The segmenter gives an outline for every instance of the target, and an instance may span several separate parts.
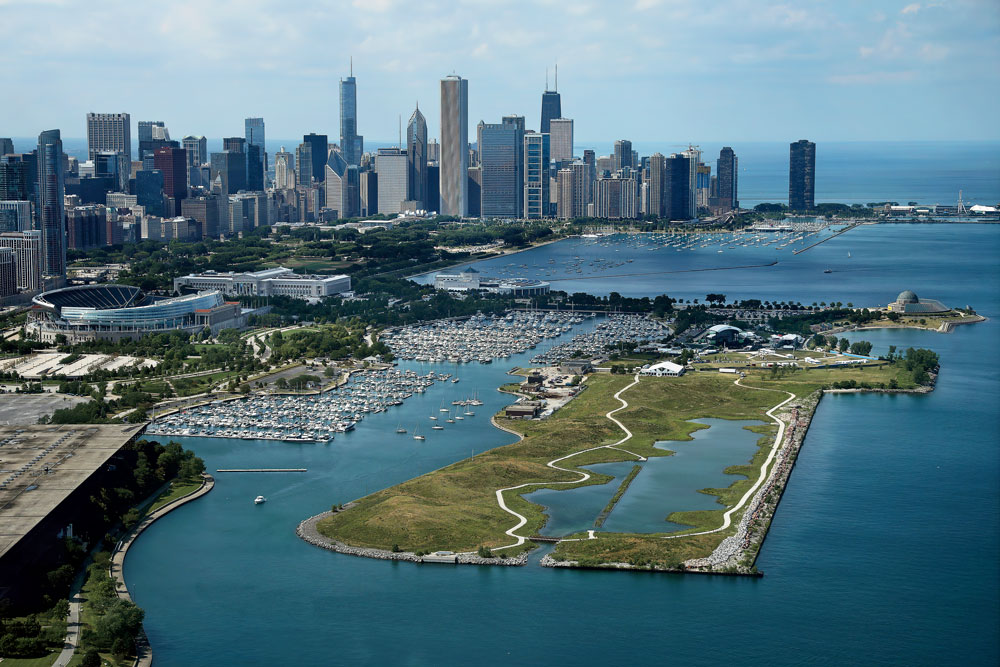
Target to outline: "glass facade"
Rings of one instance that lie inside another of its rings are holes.
[[[519,205],[521,185],[519,165],[523,132],[513,123],[503,124],[491,124],[479,123],[477,142],[479,151],[481,172],[481,216],[485,218],[518,218],[522,215]]]
[[[548,167],[549,163],[549,133],[531,133],[524,134],[524,218],[540,218],[549,216],[550,201]]]

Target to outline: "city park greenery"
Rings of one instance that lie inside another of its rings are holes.
[[[541,488],[565,489],[610,482],[610,477],[592,472],[590,481],[556,486],[550,483],[577,479],[545,465],[555,458],[619,440],[622,431],[603,415],[620,404],[612,396],[632,381],[631,375],[591,374],[586,383],[587,390],[549,418],[541,421],[507,420],[498,416],[504,427],[524,436],[519,442],[488,451],[360,499],[349,508],[322,519],[317,526],[321,534],[349,545],[427,553],[437,550],[475,551],[484,546],[497,555],[511,555],[512,549],[500,549],[513,540],[503,532],[518,521],[497,506],[495,490],[529,482],[539,484],[505,495],[506,504],[529,520],[519,534],[536,535],[546,524],[544,509],[521,496]],[[744,388],[718,372],[691,372],[679,378],[640,377],[640,384],[622,395],[631,405],[615,415],[634,435],[624,448],[644,457],[671,455],[653,444],[665,440],[688,440],[693,431],[704,427],[689,420],[700,418],[755,419],[765,423],[752,429],[761,435],[758,450],[751,462],[735,462],[725,471],[735,478],[729,488],[701,490],[720,499],[718,510],[673,513],[667,520],[689,526],[685,533],[719,527],[722,514],[755,482],[776,429],[764,413],[782,400],[783,395],[751,388],[791,391],[800,398],[842,382],[858,387],[910,389],[917,386],[916,370],[905,359],[844,368],[747,370]],[[559,543],[554,555],[588,565],[615,562],[673,567],[689,558],[706,555],[736,528],[711,534],[663,541],[662,534],[600,534],[598,539]],[[587,452],[560,463],[579,471],[583,465],[634,459],[623,451],[604,448]],[[909,355],[926,363],[933,361],[925,350]]]

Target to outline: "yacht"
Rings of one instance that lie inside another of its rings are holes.
[[[266,502],[266,498],[262,495],[258,495],[254,500],[254,504],[258,504],[256,505],[262,504]]]
[[[398,434],[406,434],[407,430],[399,425],[398,424],[396,431],[394,431]]]

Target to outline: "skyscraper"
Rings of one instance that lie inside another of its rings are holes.
[[[14,153],[13,143],[11,138],[0,137],[0,156]]]
[[[206,185],[201,178],[201,166],[206,163],[208,158],[207,147],[207,139],[203,136],[189,136],[183,137],[182,146],[185,151],[188,176],[188,186],[192,187]]]
[[[376,170],[378,174],[377,212],[383,214],[395,214],[401,212],[401,202],[408,200],[408,156],[398,148],[380,148],[376,157]]]
[[[558,118],[562,118],[561,103],[561,99],[560,95],[557,91],[558,87],[558,71],[556,67],[556,73],[554,90],[548,90],[548,80],[546,80],[546,89],[543,93],[541,106],[540,133],[550,133],[550,124],[552,119]]]
[[[263,168],[266,173],[268,165],[265,143],[265,126],[264,119],[259,117],[245,118],[245,138],[248,145],[258,146],[262,157]]]
[[[328,153],[328,159],[324,167],[326,174],[323,188],[325,192],[325,208],[333,210],[338,218],[346,218],[356,216],[360,213],[360,179],[358,166],[348,165],[345,159],[339,151],[333,150]],[[405,177],[405,159],[403,165],[403,173]]]
[[[154,154],[154,169],[161,171],[163,175],[163,186],[164,194],[170,198],[169,209],[166,213],[171,216],[179,215],[182,209],[182,202],[187,196],[187,161],[185,149],[166,146],[156,150]]]
[[[308,186],[313,182],[312,157],[312,144],[308,142],[304,142],[296,148],[295,163],[297,184],[303,186]]]
[[[419,202],[421,208],[427,209],[427,126],[425,118],[417,106],[407,124],[407,141],[406,146],[408,170],[408,200]]]
[[[311,170],[311,175],[315,182],[323,182],[325,178],[328,153],[328,136],[320,134],[311,133],[303,136],[303,142],[310,145],[311,150],[310,154]],[[300,184],[309,185],[309,179],[304,181],[300,180]],[[299,165],[300,170],[306,167],[299,161]]]
[[[290,152],[285,151],[285,147],[281,146],[280,150],[275,155],[275,176],[274,187],[279,190],[294,189],[296,185],[293,156]]]
[[[682,155],[688,158],[688,188],[689,192],[688,205],[688,214],[687,219],[693,219],[697,217],[697,212],[698,202],[697,198],[698,180],[698,166],[701,161],[701,153],[700,149],[689,145],[688,150],[682,152]]]
[[[131,158],[131,136],[130,115],[126,113],[87,113],[88,159],[93,160],[96,153],[110,151],[124,154],[130,162]]]
[[[550,134],[530,132],[524,135],[524,217],[529,219],[547,217],[549,213],[550,200],[548,167],[550,146]]]
[[[663,217],[672,220],[686,220],[691,218],[691,210],[694,205],[693,201],[694,193],[691,187],[691,167],[689,158],[684,155],[673,154],[665,159],[663,202]]]
[[[356,81],[351,67],[351,75],[340,81],[340,143],[343,156],[349,165],[359,165],[363,152],[363,137],[357,133],[357,90]]]
[[[738,160],[731,147],[722,147],[717,163],[716,196],[718,205],[726,210],[733,210],[739,208],[738,197]]]
[[[144,168],[151,169],[152,157],[156,149],[165,146],[179,146],[179,143],[170,141],[169,132],[163,121],[138,121],[138,129],[139,143],[138,158],[144,162]]]
[[[637,166],[633,162],[633,154],[631,141],[622,139],[614,142],[614,153],[611,171],[616,171],[626,167],[633,167]]]
[[[793,210],[811,210],[815,208],[815,143],[803,139],[790,144],[789,177],[789,208]]]
[[[450,75],[441,80],[441,149],[440,172],[440,206],[442,214],[463,217],[468,213],[468,81],[456,75]]]
[[[482,218],[519,218],[522,213],[519,204],[521,197],[519,193],[522,187],[519,177],[521,170],[519,163],[523,150],[523,132],[514,121],[497,124],[480,123],[477,127],[477,144],[479,152],[481,205],[480,210]]]
[[[245,154],[233,151],[225,150],[219,153],[211,153],[211,187],[219,192],[224,197],[246,189],[246,179]]]
[[[564,118],[555,118],[550,121],[551,160],[558,162],[567,162],[573,159],[573,133],[574,124],[572,119]]]
[[[42,274],[57,277],[65,277],[66,261],[64,222],[64,186],[63,153],[60,131],[56,129],[41,132],[39,136],[37,154],[38,176],[38,207],[37,212],[39,227],[42,234],[43,258]]]
[[[648,213],[656,218],[660,218],[664,216],[664,201],[665,185],[664,181],[665,171],[665,156],[658,152],[649,157],[648,176]]]

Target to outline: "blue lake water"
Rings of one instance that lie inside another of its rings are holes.
[[[820,404],[757,564],[767,575],[756,580],[521,568],[436,567],[353,558],[310,547],[293,535],[300,519],[490,447],[510,443],[512,437],[488,426],[487,416],[511,399],[492,390],[509,378],[503,373],[535,352],[486,366],[461,366],[459,385],[438,385],[400,407],[370,418],[328,446],[187,439],[209,467],[308,467],[308,473],[294,475],[219,474],[215,491],[153,524],[138,540],[125,563],[125,575],[145,615],[157,665],[397,664],[535,664],[543,655],[561,664],[800,664],[804,663],[993,664],[998,663],[1000,512],[1000,398],[997,381],[1000,304],[1000,227],[969,225],[889,226],[859,229],[797,257],[781,278],[761,273],[704,275],[689,282],[582,281],[590,291],[702,297],[709,292],[771,298],[885,303],[905,288],[952,305],[970,303],[992,320],[945,335],[918,331],[872,331],[855,334],[884,350],[888,345],[933,347],[944,364],[936,391],[928,395],[829,395]],[[420,443],[393,432],[399,422],[410,429],[445,401],[476,388],[485,402],[475,416]],[[823,274],[814,269],[849,249],[869,267],[862,275]],[[519,255],[529,265],[566,250],[557,244]],[[638,262],[654,252],[622,249]],[[252,505],[257,493],[269,497],[266,505]]]

